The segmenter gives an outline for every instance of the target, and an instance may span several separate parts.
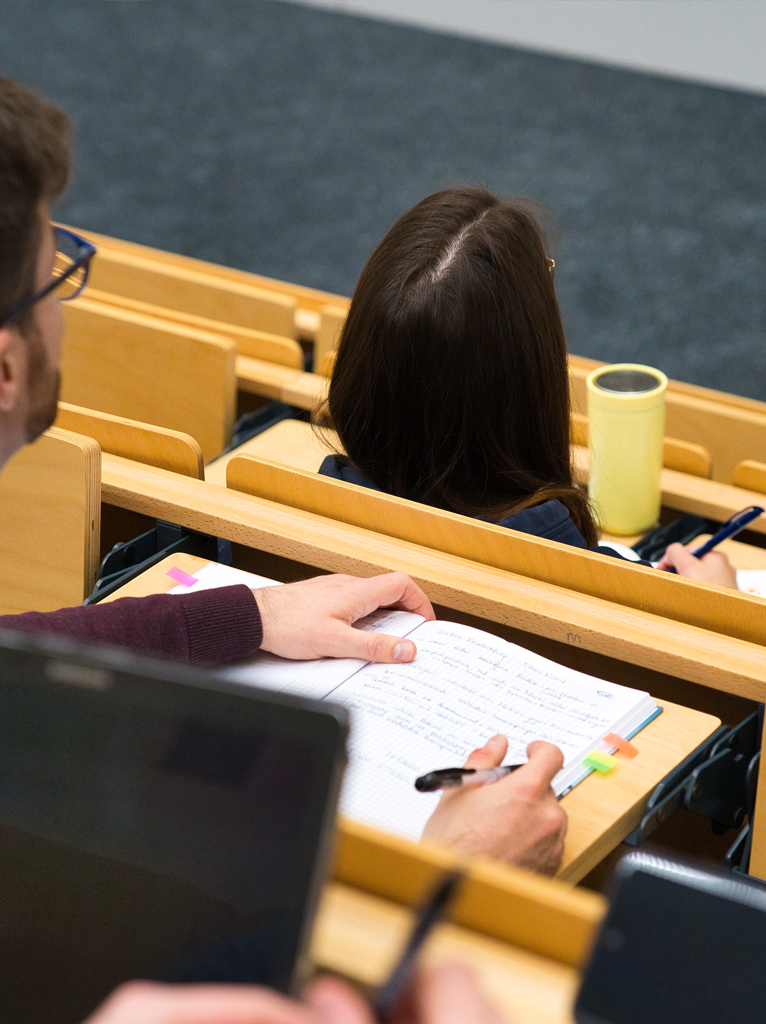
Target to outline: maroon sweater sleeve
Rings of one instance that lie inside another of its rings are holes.
[[[260,614],[252,591],[245,585],[235,585],[181,595],[163,595],[119,599],[113,602],[70,608],[47,613],[33,612],[0,617],[0,628],[32,633],[59,634],[87,644],[125,648],[135,653],[196,665],[209,665],[248,657],[254,654],[261,644],[262,630]]]

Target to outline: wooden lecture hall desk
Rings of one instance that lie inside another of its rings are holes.
[[[637,736],[635,742],[641,754],[632,761],[619,756],[619,768],[605,776],[595,772],[561,800],[570,818],[564,857],[558,878],[576,883],[611,852],[638,823],[650,794],[657,784],[721,724],[717,717],[662,700],[664,711]],[[178,584],[166,574],[169,567],[176,566],[192,574],[207,562],[195,556],[179,554],[168,557],[114,593],[108,600],[124,596],[142,596],[168,591]]]

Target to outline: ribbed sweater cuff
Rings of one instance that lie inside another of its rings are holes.
[[[256,653],[262,641],[262,628],[260,614],[252,591],[246,585],[234,585],[181,596],[188,629],[189,641],[189,663],[193,665],[209,665],[246,658]]]

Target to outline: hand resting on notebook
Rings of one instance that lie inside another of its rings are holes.
[[[482,855],[550,875],[555,873],[562,859],[567,819],[551,788],[551,781],[563,765],[563,755],[557,747],[543,741],[534,741],[527,748],[528,763],[499,782],[479,788],[461,789],[444,792],[438,805],[425,827],[422,839],[455,849],[467,855]],[[491,738],[483,748],[473,751],[464,766],[478,769],[499,766],[506,755],[507,739],[499,735]]]
[[[346,982],[326,976],[311,983],[306,991],[306,1002],[298,1003],[266,988],[222,985],[188,985],[174,986],[145,982],[134,982],[121,986],[84,1024],[259,1024],[374,1024],[374,1017],[367,1003]],[[504,1024],[505,1019],[483,994],[471,970],[459,963],[447,964],[421,971],[406,1005],[394,1015],[393,1024]]]
[[[286,658],[304,660],[326,657],[359,658],[377,663],[410,662],[415,658],[416,648],[413,641],[352,628],[353,623],[380,608],[396,608],[416,613],[431,621],[436,617],[428,598],[406,574],[397,572],[362,579],[340,574],[323,576],[292,584],[255,590],[254,594],[261,616],[263,631],[262,649]]]

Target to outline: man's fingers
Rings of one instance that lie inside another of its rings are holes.
[[[481,748],[475,750],[467,757],[464,768],[483,769],[500,766],[506,753],[508,744],[505,736],[499,734],[494,736]]]
[[[415,644],[410,640],[375,632],[360,630],[344,624],[338,623],[326,634],[323,655],[333,657],[357,658],[378,663],[404,663],[413,661],[417,652]]]
[[[322,1021],[328,1024],[373,1024],[373,1018],[368,1004],[349,985],[337,978],[326,976],[313,981],[308,985],[305,995],[307,1003],[321,1015]]]
[[[428,598],[409,576],[400,572],[394,572],[365,579],[365,600],[370,611],[380,608],[400,608],[421,615],[428,620],[435,620],[435,614]]]
[[[317,1024],[317,1018],[312,1010],[266,988],[228,985],[165,985],[146,982],[130,982],[118,988],[84,1024],[192,1024],[209,1024],[213,1021],[224,1021],[228,1024]]]
[[[563,766],[563,754],[557,747],[544,741],[534,741],[527,746],[528,763],[510,777],[518,784],[524,781],[541,791],[548,790],[554,777]]]

